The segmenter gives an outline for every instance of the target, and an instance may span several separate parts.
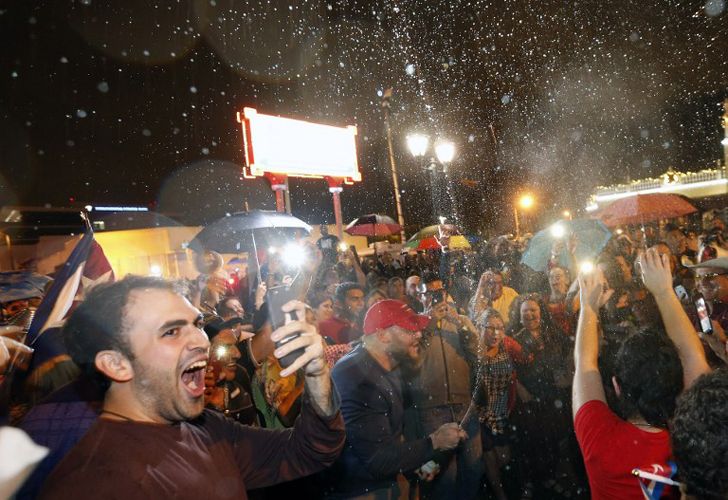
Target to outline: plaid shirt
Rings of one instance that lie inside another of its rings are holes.
[[[483,404],[478,406],[480,421],[488,425],[493,432],[503,434],[505,427],[505,423],[508,413],[508,405],[509,387],[511,383],[514,368],[513,362],[501,342],[497,353],[494,357],[485,357],[481,359],[482,381]]]
[[[500,434],[504,433],[507,419],[510,410],[511,390],[515,381],[515,370],[514,361],[521,363],[527,363],[530,359],[523,351],[520,345],[513,338],[505,337],[499,344],[497,354],[492,357],[481,357],[478,375],[481,379],[480,397],[477,405],[480,422],[488,425],[492,432]]]

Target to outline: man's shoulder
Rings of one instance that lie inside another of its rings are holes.
[[[598,442],[613,444],[615,439],[621,438],[639,431],[631,424],[618,416],[604,401],[596,400],[590,400],[582,405],[577,412],[574,418],[574,427],[577,438],[582,444],[582,446],[591,444],[592,447]]]
[[[363,346],[359,345],[341,358],[335,365],[332,371],[332,375],[334,378],[344,376],[351,376],[355,372],[366,372],[370,365],[372,360],[371,357]]]

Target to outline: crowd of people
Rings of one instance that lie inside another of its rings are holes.
[[[5,380],[3,389],[10,394],[12,423],[52,450],[19,491],[18,498],[125,497],[278,498],[291,493],[305,498],[362,499],[429,498],[678,498],[682,492],[697,498],[726,498],[728,478],[721,465],[728,456],[728,435],[721,420],[728,415],[728,376],[721,368],[728,360],[728,257],[724,223],[717,216],[709,229],[678,226],[626,228],[615,233],[589,269],[577,262],[578,234],[556,242],[547,267],[537,272],[520,263],[526,243],[503,235],[467,252],[449,248],[450,231],[441,225],[437,249],[410,254],[359,257],[353,248],[342,249],[334,235],[324,234],[317,244],[303,243],[295,266],[278,254],[260,255],[260,270],[238,258],[226,263],[213,251],[198,256],[199,279],[181,284],[157,278],[131,276],[93,289],[60,329],[73,369],[65,368],[65,382],[28,401],[21,382]],[[0,363],[11,364],[10,351],[24,348],[1,336]]]

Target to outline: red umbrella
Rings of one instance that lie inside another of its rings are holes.
[[[347,226],[344,231],[351,235],[366,236],[370,237],[387,236],[400,233],[403,228],[388,216],[376,214],[367,214],[356,219]]]
[[[680,217],[698,211],[695,207],[678,195],[663,193],[655,193],[625,197],[615,201],[606,207],[600,212],[599,217],[607,226],[612,226],[635,224],[640,224],[661,219]]]

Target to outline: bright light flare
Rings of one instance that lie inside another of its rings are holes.
[[[162,276],[162,271],[161,266],[157,265],[158,264],[153,264],[152,266],[151,264],[149,271],[151,276],[160,277]]]
[[[580,264],[580,271],[585,274],[588,274],[594,271],[594,264],[589,261],[585,261]]]
[[[344,242],[340,242],[338,246],[339,251],[344,252],[348,249],[348,245]]]
[[[305,254],[302,247],[296,244],[288,244],[283,248],[281,253],[283,261],[287,266],[296,268],[301,267],[305,260]]]
[[[557,224],[552,225],[550,229],[551,235],[555,238],[563,238],[566,232],[566,231],[565,227],[561,224],[557,223]]]
[[[521,196],[519,200],[519,204],[522,209],[529,209],[534,206],[535,202],[535,198],[530,194],[526,194],[522,196]]]
[[[725,138],[721,140],[721,144],[724,146],[728,146],[728,137]]]
[[[215,352],[215,356],[219,359],[223,358],[227,355],[228,351],[228,347],[225,345],[220,345],[216,347]]]
[[[452,161],[455,155],[455,144],[449,141],[443,140],[438,142],[435,146],[435,152],[438,159],[441,163],[448,163]]]
[[[406,139],[408,148],[411,154],[416,157],[420,157],[424,156],[427,151],[429,144],[429,140],[427,136],[420,134],[409,134]]]

